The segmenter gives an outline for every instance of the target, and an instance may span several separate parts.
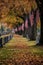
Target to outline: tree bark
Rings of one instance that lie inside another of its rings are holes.
[[[40,13],[41,25],[41,30],[40,39],[38,44],[41,45],[43,45],[43,1],[41,0],[36,0],[37,5],[39,9]]]

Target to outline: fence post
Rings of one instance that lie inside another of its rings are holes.
[[[0,38],[0,47],[3,47],[2,42],[2,38]]]

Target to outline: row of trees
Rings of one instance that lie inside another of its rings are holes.
[[[27,16],[26,14],[25,20],[22,24],[18,24],[17,28],[18,34],[24,34],[22,35],[28,38],[30,38],[30,40],[35,40],[36,38],[36,36],[38,32],[36,31],[40,28],[39,24],[40,26],[40,23],[39,10],[37,8],[34,12],[33,9]],[[40,31],[39,32],[40,34]]]
[[[40,35],[40,42],[39,42],[41,44],[43,43],[43,24],[42,24],[42,21],[43,21],[43,9],[42,9],[43,3],[42,0],[0,0],[1,1],[0,10],[1,11],[1,14],[0,14],[0,19],[3,14],[2,12],[4,12],[4,16],[6,14],[6,15],[12,15],[12,16],[15,15],[15,17],[18,17],[21,18],[25,22],[26,21],[26,17],[28,19],[28,31],[29,31],[29,28],[31,30],[30,28],[31,25],[30,25],[30,22],[29,22],[29,14],[30,12],[32,13],[32,12],[34,12],[34,24],[33,27],[31,27],[31,28],[34,28],[32,30],[33,35],[34,35],[33,31],[35,31],[36,30],[36,10],[38,8],[40,12],[40,19],[41,19],[41,35]],[[24,26],[25,34],[27,33],[26,31],[27,31],[27,29]],[[5,13],[5,9],[6,9],[6,13]],[[34,39],[34,36],[33,36]],[[28,34],[30,34],[28,33]],[[6,8],[7,8],[7,9]],[[7,14],[6,13],[7,13]],[[13,15],[12,14],[13,14]],[[25,23],[24,23],[25,24]],[[17,24],[18,25],[18,24]],[[35,34],[36,35],[36,34]],[[26,35],[27,36],[27,35]]]
[[[35,0],[36,3],[39,9],[41,22],[41,28],[40,39],[38,43],[38,45],[43,45],[43,6],[42,8],[43,4],[42,0]],[[21,16],[23,17],[19,16],[24,19],[25,22],[26,13],[27,15],[28,13],[29,12],[25,13]]]

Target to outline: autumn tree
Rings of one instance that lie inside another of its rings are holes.
[[[18,21],[18,20],[17,19],[17,18],[14,18],[17,17],[19,17],[19,23],[20,22],[21,22],[20,18],[21,19],[24,21],[24,25],[27,17],[28,23],[28,29],[24,27],[24,32],[23,32],[25,37],[25,34],[27,37],[27,33],[28,31],[28,36],[34,37],[34,33],[32,34],[33,36],[31,36],[31,32],[36,32],[35,31],[35,27],[33,27],[37,25],[36,24],[35,22],[34,24],[32,28],[31,26],[29,19],[29,12],[30,14],[33,10],[34,13],[37,8],[37,6],[35,0],[0,0],[1,4],[0,2],[0,8],[1,14],[0,14],[2,17],[3,19],[4,15],[7,19],[8,21],[5,22],[9,23],[13,23],[14,24],[13,27]],[[16,19],[17,21],[16,23],[14,20],[15,19]],[[7,17],[9,15],[10,18]],[[15,16],[13,17],[10,16],[14,16],[13,15]],[[35,21],[35,17],[34,19],[34,21]],[[35,16],[35,14],[33,15]],[[32,31],[30,30],[32,29]],[[18,25],[18,24],[17,23],[17,25]]]
[[[32,26],[30,24],[29,17],[29,13],[31,13],[32,8],[34,11],[37,7],[36,3],[34,2],[36,1],[26,0],[28,1],[22,0],[23,1],[17,0],[19,1],[15,1],[15,5],[13,9],[14,9],[14,13],[19,17],[20,17],[24,20],[24,24],[25,24],[26,18],[27,16],[28,22],[28,26]],[[27,35],[25,33],[27,29],[24,27],[24,34]],[[29,27],[28,31],[30,29]],[[28,34],[32,35],[29,33],[28,33]],[[30,30],[30,32],[31,32],[31,31]]]

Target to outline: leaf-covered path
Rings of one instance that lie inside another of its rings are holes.
[[[23,37],[18,35],[14,35],[13,39],[6,44],[3,48],[0,48],[0,65],[43,65],[43,46],[35,46],[35,41],[29,41],[28,39],[24,38]]]
[[[26,47],[35,45],[35,41],[30,41],[22,36],[18,35],[15,34],[12,40],[7,44],[6,45],[7,47],[11,46],[9,47],[15,47],[13,48],[17,47],[20,48],[18,47],[22,48],[26,48]]]

